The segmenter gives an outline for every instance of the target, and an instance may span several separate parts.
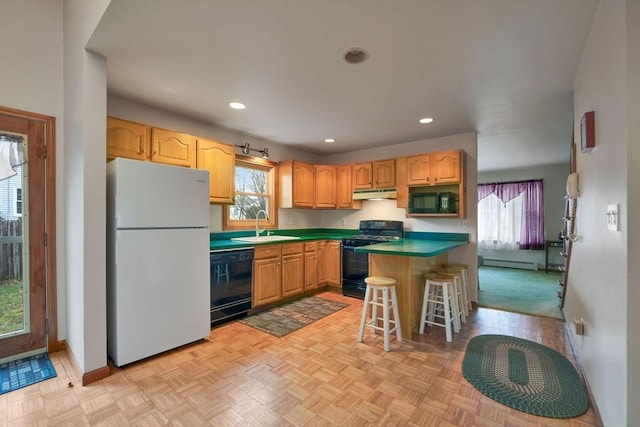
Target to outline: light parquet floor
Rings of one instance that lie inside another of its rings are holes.
[[[50,355],[59,377],[0,396],[0,426],[36,425],[243,426],[366,426],[562,426],[583,427],[600,425],[592,408],[579,418],[560,420],[531,416],[498,404],[475,390],[461,375],[461,365],[466,345],[472,336],[491,333],[512,335],[542,343],[574,359],[561,322],[487,309],[475,310],[461,333],[454,335],[454,343],[445,343],[443,327],[428,331],[419,341],[392,342],[392,352],[384,352],[381,335],[366,333],[364,343],[357,343],[356,338],[362,301],[324,292],[323,297],[350,303],[350,306],[284,338],[277,338],[235,321],[213,330],[209,339],[118,369],[113,367],[111,376],[83,388],[66,353],[60,352]]]

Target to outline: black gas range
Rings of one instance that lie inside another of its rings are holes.
[[[404,237],[404,226],[402,221],[370,220],[362,220],[359,225],[359,234],[343,239],[342,282],[342,287],[343,295],[364,299],[366,284],[364,280],[368,275],[369,271],[368,254],[355,252],[356,247],[369,245],[386,242],[399,239]]]

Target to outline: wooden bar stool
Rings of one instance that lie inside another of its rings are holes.
[[[402,341],[402,334],[397,303],[396,284],[396,280],[386,277],[373,276],[365,278],[366,288],[365,295],[358,337],[358,342],[363,342],[365,326],[371,328],[374,334],[378,331],[382,331],[384,336],[384,347],[385,351],[390,351],[390,335],[395,332],[398,341]],[[382,316],[383,326],[379,327],[378,307],[382,307]],[[372,315],[371,320],[367,323],[367,317],[369,306],[371,306]],[[393,311],[393,321],[390,317],[390,311]]]
[[[452,297],[456,300],[457,310],[453,314],[456,319],[459,322],[460,328],[462,323],[466,323],[466,316],[465,312],[466,302],[463,290],[462,279],[462,273],[460,270],[450,269],[441,269],[437,270],[437,274],[444,276],[449,277],[453,280],[452,285],[453,290]]]
[[[456,300],[453,296],[453,277],[435,274],[430,272],[425,274],[425,284],[421,316],[419,333],[424,334],[426,324],[434,326],[444,327],[446,331],[446,338],[447,342],[452,342],[452,325],[455,332],[459,332],[460,328],[459,322],[453,314],[460,311],[457,306]]]
[[[464,309],[465,315],[468,316],[470,312],[473,308],[472,304],[468,278],[468,267],[466,264],[454,263],[446,263],[448,264],[443,264],[443,268],[447,269],[460,271],[462,274],[462,289],[465,302]]]

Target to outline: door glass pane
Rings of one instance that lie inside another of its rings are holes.
[[[7,337],[29,332],[28,314],[29,286],[28,280],[27,257],[28,245],[24,244],[27,240],[27,202],[28,198],[26,177],[27,171],[27,165],[26,164],[15,167],[16,174],[0,181],[0,338]]]

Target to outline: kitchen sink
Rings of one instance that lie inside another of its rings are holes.
[[[268,235],[266,236],[252,236],[231,238],[231,240],[252,243],[261,243],[281,241],[295,240],[300,238],[295,236],[273,235]]]

